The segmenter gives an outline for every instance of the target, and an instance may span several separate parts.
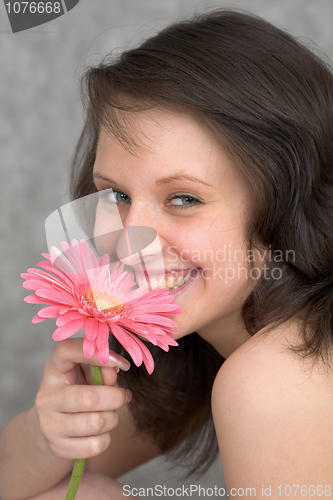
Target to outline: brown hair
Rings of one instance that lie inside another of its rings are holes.
[[[74,156],[72,175],[72,197],[77,198],[95,191],[92,181],[92,173],[99,128],[102,123],[124,144],[131,148],[131,139],[124,124],[132,112],[157,106],[181,106],[205,120],[224,145],[228,145],[253,194],[256,204],[247,229],[249,248],[267,248],[285,255],[287,251],[294,250],[294,258],[266,263],[280,269],[280,279],[261,277],[242,307],[242,317],[250,335],[265,327],[274,327],[297,315],[303,319],[303,344],[292,347],[298,354],[327,360],[333,340],[333,78],[327,64],[292,37],[265,21],[252,15],[228,10],[217,10],[173,25],[116,58],[108,56],[96,67],[88,68],[82,79],[83,98],[87,108],[87,120]],[[217,449],[211,417],[210,398],[212,383],[224,359],[194,332],[179,341],[180,345],[166,354],[150,346],[156,361],[156,369],[152,376],[147,375],[144,368],[133,368],[119,379],[123,385],[130,386],[134,394],[132,409],[138,430],[148,433],[163,451],[173,450],[173,456],[188,462],[190,472],[204,470],[211,462]],[[126,355],[116,341],[111,347]]]

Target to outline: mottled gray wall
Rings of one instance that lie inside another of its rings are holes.
[[[2,1],[0,7],[0,78],[1,202],[0,223],[1,238],[0,355],[0,430],[14,415],[27,409],[32,405],[38,389],[44,363],[56,346],[51,337],[55,325],[50,321],[36,325],[31,325],[31,319],[39,308],[22,302],[27,292],[22,288],[20,274],[40,261],[40,253],[46,251],[44,221],[51,212],[68,200],[67,190],[68,166],[84,119],[77,91],[77,79],[85,64],[98,61],[101,55],[112,49],[120,49],[137,44],[141,39],[172,21],[191,14],[220,6],[240,7],[263,17],[299,37],[311,39],[332,58],[333,54],[333,0],[253,0],[219,1],[173,0],[80,0],[79,4],[67,14],[49,23],[24,32],[12,34]],[[124,478],[133,486],[141,484],[154,485],[154,480],[160,484],[170,484],[170,476],[163,472],[164,464],[159,459]],[[218,463],[205,480],[207,485],[223,484],[220,467]]]

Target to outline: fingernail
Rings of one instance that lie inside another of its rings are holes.
[[[129,403],[132,399],[132,392],[128,389],[126,389],[126,403]]]
[[[130,365],[129,361],[126,360],[122,358],[119,359],[117,355],[117,357],[113,354],[109,354],[109,362],[113,363],[114,364],[121,369],[125,371],[128,371],[131,365]]]

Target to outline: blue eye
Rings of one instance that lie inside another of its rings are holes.
[[[181,195],[177,194],[172,197],[168,199],[168,201],[175,200],[182,200],[182,203],[178,202],[172,205],[167,205],[172,207],[173,208],[182,209],[186,209],[201,204],[201,201],[200,201],[193,197],[188,195]]]
[[[109,191],[111,190],[105,190],[103,191],[99,191],[99,197],[103,203],[108,203],[112,204],[121,203],[123,202],[128,203],[128,201],[126,201],[131,199],[125,194],[118,191],[112,190],[112,192]]]
[[[115,190],[109,191],[111,190],[104,190],[99,192],[99,196],[102,202],[110,204],[130,203],[131,199],[125,194],[121,192]],[[202,204],[202,202],[191,196],[187,195],[176,194],[167,200],[169,202],[173,200],[178,200],[173,204],[167,204],[168,207],[179,209],[185,209]]]

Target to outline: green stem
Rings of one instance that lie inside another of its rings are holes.
[[[70,482],[65,499],[66,500],[74,500],[80,483],[84,468],[85,463],[85,459],[77,459],[75,461]],[[95,385],[103,385],[103,381],[100,366],[91,365],[90,367],[94,386]]]

